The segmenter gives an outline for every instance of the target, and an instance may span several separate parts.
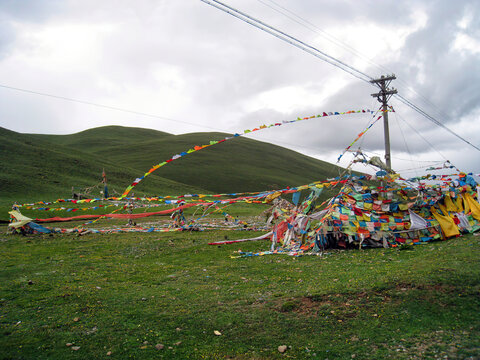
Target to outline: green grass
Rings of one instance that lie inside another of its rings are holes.
[[[281,255],[231,259],[235,250],[254,251],[268,249],[268,242],[243,243],[219,247],[205,245],[210,241],[255,236],[254,232],[212,232],[67,236],[1,236],[0,277],[0,359],[82,359],[105,358],[110,350],[111,358],[220,359],[273,359],[277,358],[320,359],[402,359],[447,357],[451,359],[477,358],[480,354],[480,246],[478,237],[473,235],[414,247],[413,250],[375,249],[364,251],[332,251],[321,257],[309,256],[294,258]],[[290,347],[281,355],[277,349],[281,344]],[[164,344],[164,350],[155,349],[155,344]],[[81,347],[75,352],[67,343]],[[216,329],[223,335],[213,335]]]
[[[15,201],[24,202],[31,202],[43,200],[50,201],[60,198],[70,198],[72,185],[77,189],[96,185],[101,182],[102,169],[105,169],[109,183],[109,189],[112,196],[116,190],[120,195],[126,187],[137,177],[143,174],[147,169],[139,169],[125,164],[119,165],[112,162],[106,154],[94,155],[74,148],[67,145],[47,141],[48,137],[26,134],[21,134],[0,128],[0,197],[1,205]],[[152,195],[159,192],[166,195],[205,191],[197,187],[184,184],[152,174],[147,181],[140,183],[134,192],[138,196],[148,193]],[[99,191],[104,189],[99,188],[91,191],[91,197],[101,197]],[[141,156],[138,152],[135,156]]]

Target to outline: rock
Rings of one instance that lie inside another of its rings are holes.
[[[111,356],[112,354],[111,350],[110,352],[109,350],[106,354],[107,356]]]
[[[66,346],[69,347],[73,345],[73,343],[66,343]]]
[[[155,347],[157,350],[161,350],[164,349],[164,345],[159,343],[160,344],[156,344]]]
[[[179,341],[177,342],[173,345],[178,346],[182,344],[182,341]]]
[[[220,331],[216,330],[214,330],[214,334],[217,336],[221,336],[222,335]]]
[[[86,333],[86,335],[90,335],[94,333],[98,330],[97,326],[94,326],[91,330],[87,330]]]
[[[287,349],[287,346],[285,345],[280,345],[282,346],[278,346],[278,351],[281,353],[285,353]]]
[[[77,322],[81,319],[79,317],[75,317],[73,320],[75,322]]]
[[[181,331],[182,329],[178,327],[177,326],[176,331]]]
[[[80,349],[80,346],[73,346],[70,348],[74,351],[76,351]]]
[[[148,341],[144,341],[143,344],[143,345],[147,345],[149,342]]]

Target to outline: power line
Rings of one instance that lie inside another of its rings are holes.
[[[265,23],[219,1],[215,0],[199,0],[233,16],[240,20],[241,20],[290,44],[312,55],[317,57],[326,62],[347,72],[361,80],[367,82],[372,79],[370,76],[332,56],[327,54],[316,48]]]
[[[78,103],[107,109],[108,110],[112,110],[135,114],[136,115],[151,117],[169,121],[191,125],[202,128],[207,128],[209,129],[226,133],[231,133],[231,131],[223,129],[211,127],[204,125],[200,125],[184,121],[147,113],[102,104],[76,99],[62,96],[20,88],[0,84],[1,88],[37,95]],[[313,151],[318,153],[318,149],[316,148],[289,143],[281,141],[277,139],[273,139],[262,137],[256,141],[264,141],[269,142],[275,144],[283,144],[284,146],[288,146],[296,148],[300,148]]]
[[[1,84],[0,83],[0,87],[12,90],[53,98],[59,99],[72,102],[89,105],[101,108],[139,115],[154,118],[165,120],[177,123],[181,123],[198,127],[202,128],[206,128],[217,131],[225,131],[204,125],[200,125],[193,123],[189,122],[166,117],[128,109],[113,106],[91,102],[62,96],[46,93],[14,87]]]
[[[237,18],[292,45],[348,73],[363,81],[371,83],[370,82],[374,79],[367,74],[320,50],[261,21],[251,16],[217,0],[199,0]],[[474,145],[470,142],[454,132],[439,121],[399,94],[395,96],[406,105],[408,106],[437,125],[445,129],[457,137],[480,152],[480,148]]]
[[[280,10],[268,4],[262,0],[256,0],[258,1],[266,6],[290,19],[300,25],[304,27],[317,34],[319,34],[334,44],[348,51],[362,59],[384,71],[392,73],[391,71],[381,65],[378,64],[373,61],[354,48],[343,42],[314,24],[290,10],[272,0],[267,0],[282,10]],[[292,15],[292,16],[285,13],[286,12]],[[285,12],[281,11],[284,10]],[[296,20],[299,19],[300,21]]]
[[[407,126],[408,126],[420,137],[435,151],[446,161],[448,161],[448,159],[438,150],[423,136],[401,116],[397,114],[397,117],[401,119],[400,120],[404,121]]]
[[[263,0],[256,0],[258,1],[266,6],[290,19],[300,25],[303,26],[313,32],[319,34],[334,44],[350,52],[354,55],[366,61],[370,64],[388,73],[393,73],[393,71],[382,65],[378,64],[359,51],[340,40],[299,15],[279,4],[273,0],[266,0],[278,7],[276,8],[268,4]],[[404,85],[408,91],[412,92],[415,94],[428,105],[432,107],[438,114],[444,117],[448,117],[446,114],[427,98],[416,90],[406,82],[401,79],[397,79],[399,83]],[[286,12],[292,15],[292,16],[285,13]]]
[[[470,142],[461,136],[456,133],[452,130],[436,119],[428,114],[417,106],[402,96],[397,94],[394,96],[398,99],[403,103],[422,115],[430,121],[446,130],[461,140],[474,148],[480,152],[480,148]]]

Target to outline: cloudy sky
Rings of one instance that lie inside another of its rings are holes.
[[[303,51],[198,0],[79,1],[59,0],[2,0],[0,4],[0,126],[23,133],[68,134],[103,125],[118,125],[151,128],[175,134],[203,131],[239,132],[256,126],[328,112],[378,108],[379,104],[370,94],[376,92],[375,87]],[[391,84],[404,96],[476,146],[480,148],[480,3],[476,0],[405,0],[329,0],[224,0],[227,4],[267,23],[374,77],[395,72],[397,79]],[[480,173],[480,152],[410,109],[397,100],[391,99],[396,112],[390,115],[393,167],[413,176],[425,172],[418,168],[442,163],[447,159],[462,170]],[[371,116],[351,115],[316,119],[262,131],[255,138],[272,142],[333,163],[342,151],[372,121]],[[359,146],[371,156],[383,156],[383,122],[378,122],[355,147]],[[7,86],[137,112],[131,113],[11,89]],[[346,166],[353,156],[347,153],[340,164]]]

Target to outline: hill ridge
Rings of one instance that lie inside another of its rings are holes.
[[[207,144],[214,138],[223,138],[229,134],[217,132],[200,132],[176,135],[151,129],[117,126],[105,126],[67,135],[24,134],[5,129],[0,130],[0,152],[3,156],[0,165],[2,170],[0,197],[7,198],[30,195],[52,195],[56,188],[61,193],[69,192],[73,181],[85,186],[92,183],[105,167],[109,183],[120,193],[137,177],[142,175],[154,165],[196,145]],[[338,176],[339,167],[279,146],[247,138],[240,137],[191,154],[162,168],[150,176],[135,190],[151,194],[201,192],[230,192],[255,191],[301,185],[326,178]]]

